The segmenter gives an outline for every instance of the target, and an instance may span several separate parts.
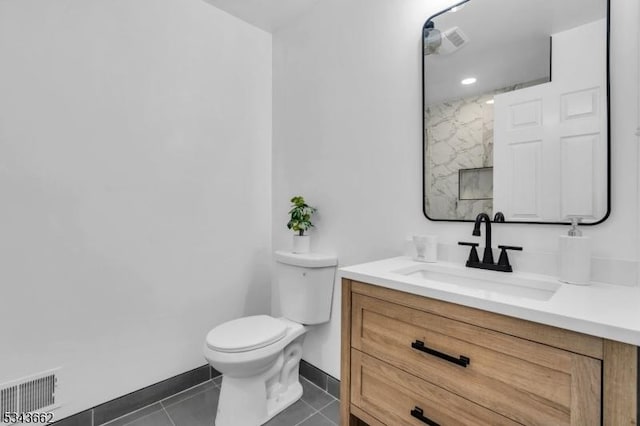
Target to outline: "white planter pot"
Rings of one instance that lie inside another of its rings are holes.
[[[293,235],[293,245],[292,252],[300,254],[304,253],[308,253],[310,250],[310,235],[304,235],[302,236],[298,235]]]

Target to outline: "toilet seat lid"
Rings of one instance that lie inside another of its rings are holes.
[[[208,333],[206,340],[209,347],[214,350],[222,352],[245,352],[264,347],[274,343],[280,340],[285,336],[287,328],[286,323],[272,317],[265,315],[257,315],[236,319],[222,324],[216,327]]]

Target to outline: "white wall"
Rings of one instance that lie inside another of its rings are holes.
[[[423,23],[429,16],[454,2],[414,0],[323,0],[304,17],[274,34],[273,247],[288,247],[290,236],[285,227],[288,198],[299,193],[320,210],[313,233],[313,249],[338,253],[342,266],[399,254],[404,237],[416,233],[434,233],[447,245],[471,237],[472,224],[430,222],[422,215],[421,160],[421,96],[420,34]],[[605,223],[584,231],[594,239],[594,257],[635,261],[638,257],[638,212],[637,143],[634,135],[638,117],[636,93],[638,82],[638,0],[612,0],[611,70],[612,92],[612,214]],[[339,283],[336,284],[332,322],[313,331],[307,336],[304,359],[339,378]],[[506,224],[494,229],[496,243],[523,245],[528,252],[548,253],[557,251],[558,235],[566,229],[556,226]]]
[[[207,363],[201,352],[206,332],[218,323],[241,315],[268,311],[271,232],[271,36],[199,0],[0,0],[0,304],[0,383],[62,365],[61,390],[68,402],[58,415],[67,415]]]

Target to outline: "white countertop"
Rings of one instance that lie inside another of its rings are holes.
[[[583,286],[562,283],[554,295],[548,301],[537,300],[461,287],[443,282],[402,275],[391,272],[421,264],[406,257],[398,257],[341,268],[339,272],[341,277],[431,298],[553,326],[613,340],[640,346],[640,286],[631,287],[599,283]],[[560,282],[552,277],[515,272],[512,277],[533,278],[555,283]],[[471,269],[461,265],[438,262],[437,265],[463,270]],[[482,274],[506,274],[502,272],[481,271]]]

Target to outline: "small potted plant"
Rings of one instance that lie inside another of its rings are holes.
[[[286,226],[298,234],[293,236],[293,253],[308,253],[310,249],[310,235],[304,235],[304,232],[313,227],[313,225],[310,220],[312,215],[317,211],[317,209],[306,204],[304,198],[301,196],[295,196],[291,199],[292,207],[290,211],[289,210],[290,219]]]

